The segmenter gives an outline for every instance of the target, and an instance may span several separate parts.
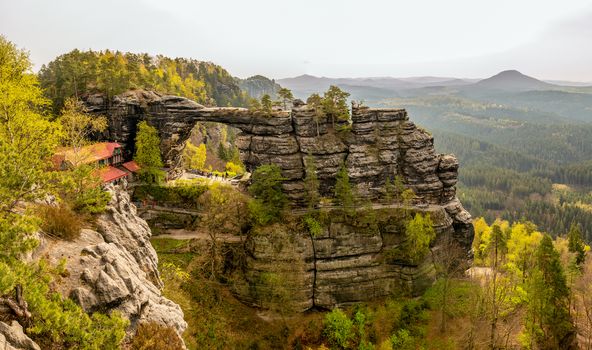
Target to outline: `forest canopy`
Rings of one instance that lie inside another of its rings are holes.
[[[90,93],[103,93],[109,98],[131,89],[143,89],[187,97],[201,104],[212,106],[245,106],[249,95],[240,89],[236,78],[220,66],[212,63],[183,58],[169,58],[161,55],[153,56],[144,53],[138,54],[107,50],[103,51],[81,51],[76,49],[58,57],[46,65],[43,65],[39,73],[39,79],[41,86],[52,101],[55,111],[59,111],[66,98],[74,96],[78,98]]]

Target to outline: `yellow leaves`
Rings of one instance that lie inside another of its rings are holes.
[[[243,168],[240,164],[236,164],[230,161],[226,163],[225,169],[229,174],[229,175],[233,174],[235,175],[244,173],[244,169]]]
[[[200,170],[204,170],[205,164],[207,157],[207,150],[206,145],[202,143],[198,146],[193,145],[190,141],[187,141],[185,147],[183,156],[186,167],[190,169]]]

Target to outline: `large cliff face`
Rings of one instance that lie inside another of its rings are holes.
[[[109,137],[132,147],[136,124],[140,120],[146,120],[158,129],[162,140],[161,148],[167,165],[175,168],[184,143],[196,122],[212,121],[226,124],[241,130],[237,143],[244,163],[250,171],[262,164],[277,164],[286,180],[282,187],[295,206],[302,204],[304,196],[304,180],[306,176],[306,161],[312,160],[316,166],[322,196],[333,197],[335,176],[341,165],[345,164],[352,184],[360,197],[374,203],[385,196],[385,183],[398,177],[417,194],[410,209],[431,214],[440,237],[451,236],[468,251],[473,237],[471,218],[456,197],[458,162],[454,156],[435,153],[432,136],[410,121],[405,110],[353,107],[351,124],[333,121],[327,117],[317,118],[313,109],[300,103],[290,111],[275,111],[270,115],[239,108],[206,108],[184,98],[172,96],[161,96],[152,92],[134,91],[115,97],[113,101],[105,101],[101,96],[91,96],[86,102],[91,112],[105,114],[109,119]],[[387,295],[396,289],[404,288],[412,292],[429,282],[432,272],[429,257],[416,264],[388,258],[388,253],[396,250],[406,238],[401,225],[400,208],[394,205],[374,210],[378,220],[378,229],[369,231],[355,222],[334,218],[328,222],[323,235],[312,238],[305,232],[286,232],[286,228],[273,228],[252,237],[248,246],[250,253],[249,267],[244,277],[235,284],[235,292],[246,301],[260,306],[264,298],[266,274],[284,266],[293,291],[298,291],[295,300],[300,310],[319,305],[325,307]]]
[[[126,192],[116,188],[109,188],[112,198],[108,206],[107,211],[97,219],[97,230],[83,229],[79,238],[73,241],[64,241],[43,239],[40,246],[34,253],[33,258],[43,257],[56,264],[62,259],[66,259],[67,275],[55,286],[63,295],[71,297],[87,312],[104,311],[118,311],[132,322],[127,334],[133,334],[138,324],[144,322],[155,322],[175,329],[180,336],[187,326],[180,307],[163,296],[161,292],[162,284],[157,267],[157,255],[150,243],[151,232],[145,221],[136,215],[136,209]]]

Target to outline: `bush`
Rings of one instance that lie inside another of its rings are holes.
[[[42,259],[39,263],[27,264],[20,261],[14,261],[9,264],[0,262],[0,295],[10,294],[19,283],[22,287],[23,295],[32,314],[30,325],[27,329],[27,334],[33,338],[44,349],[86,349],[90,350],[103,349],[119,349],[125,334],[125,330],[130,323],[116,312],[109,315],[95,313],[90,316],[78,305],[70,299],[64,298],[59,294],[51,291],[50,287],[56,275],[64,273],[63,268],[51,268]]]
[[[131,350],[158,350],[181,349],[183,348],[183,344],[181,340],[174,329],[152,322],[150,323],[144,323],[140,324],[130,346]]]
[[[343,349],[348,348],[350,341],[354,338],[354,334],[353,330],[354,326],[353,321],[349,319],[347,315],[343,311],[338,308],[335,308],[329,313],[325,315],[324,326],[324,334],[327,338],[331,346]]]
[[[304,218],[304,222],[309,232],[312,236],[312,237],[316,237],[322,234],[323,232],[323,227],[321,223],[313,217],[311,216],[305,216]]]
[[[111,199],[110,193],[105,191],[100,187],[96,187],[85,191],[80,194],[74,201],[73,209],[78,212],[92,214],[99,214],[104,212],[108,203]]]
[[[192,208],[197,207],[199,197],[208,190],[208,185],[200,183],[185,182],[177,181],[175,185],[168,186],[152,185],[141,185],[136,187],[133,196],[135,201],[141,201],[145,199],[153,199],[160,205],[168,205],[173,206],[188,207]]]
[[[42,222],[40,227],[42,231],[50,236],[67,240],[73,240],[79,237],[82,226],[82,221],[75,212],[66,206],[56,206],[44,205],[39,207],[38,214]]]

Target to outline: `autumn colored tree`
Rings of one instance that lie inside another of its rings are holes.
[[[138,125],[138,130],[135,141],[136,141],[136,153],[134,159],[141,166],[140,176],[143,180],[149,183],[155,183],[160,182],[164,175],[161,169],[163,165],[160,150],[160,139],[157,130],[145,121],[141,121]]]
[[[35,219],[27,215],[18,214],[15,210],[19,203],[34,201],[49,192],[52,178],[50,158],[54,153],[59,140],[58,125],[50,121],[42,110],[49,103],[43,96],[35,76],[31,71],[31,64],[26,52],[20,49],[0,35],[0,161],[1,165],[0,170],[0,260],[18,256],[33,247],[36,243],[33,234],[37,226]]]
[[[204,168],[207,157],[207,150],[206,145],[202,143],[198,146],[193,145],[190,141],[186,141],[185,147],[183,155],[185,166],[190,169],[203,170]]]

